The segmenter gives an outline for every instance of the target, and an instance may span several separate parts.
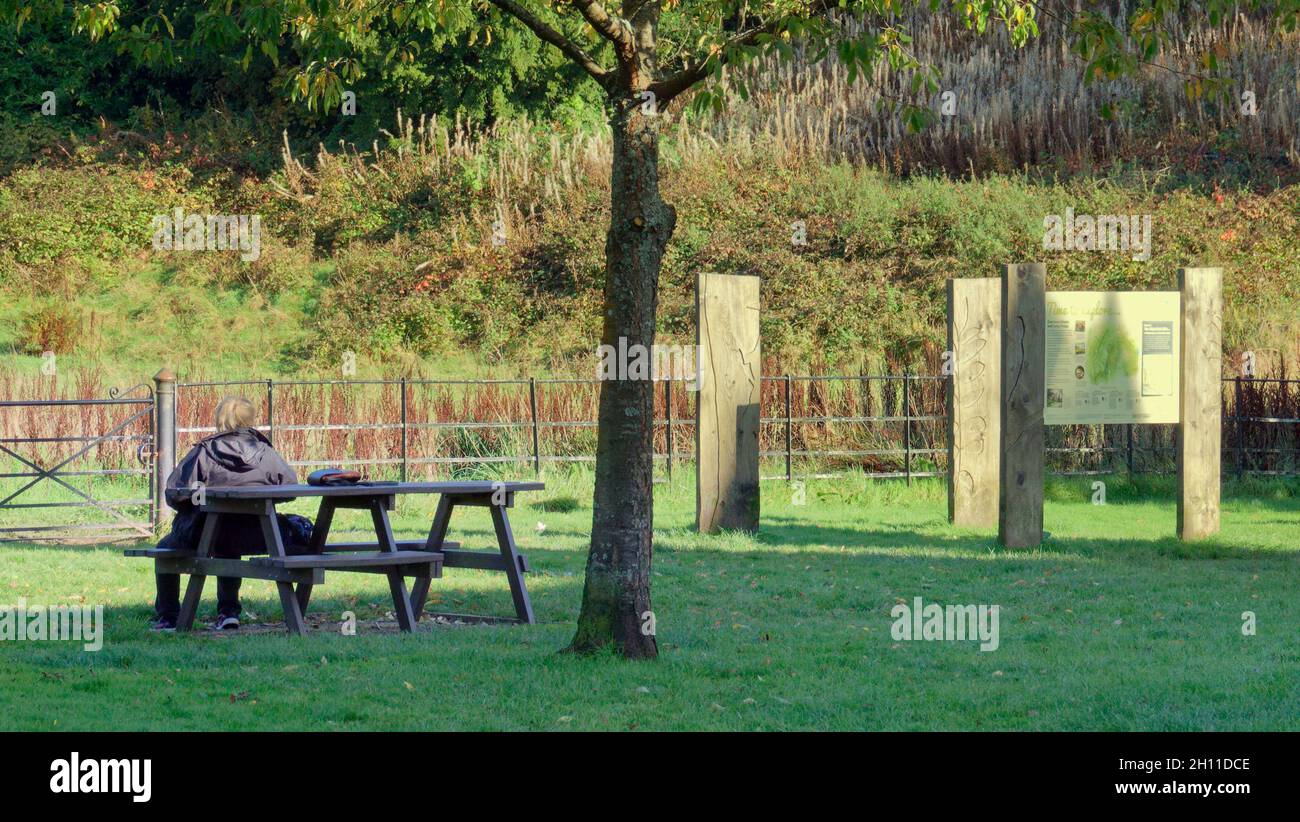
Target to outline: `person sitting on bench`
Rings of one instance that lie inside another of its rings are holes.
[[[166,481],[165,500],[176,512],[171,531],[159,544],[160,549],[198,550],[206,514],[198,509],[195,502],[206,487],[297,484],[296,473],[256,428],[256,410],[250,401],[241,397],[226,397],[218,404],[215,417],[216,434],[200,441],[174,469]],[[212,556],[238,559],[243,555],[269,552],[259,521],[252,516],[224,516],[213,539]],[[180,611],[180,577],[176,574],[156,574],[155,630],[174,630]],[[239,600],[240,578],[217,578],[218,609],[216,628],[225,630],[238,628],[242,608]],[[287,554],[308,554],[312,530],[311,520],[295,515],[279,515],[277,519]]]

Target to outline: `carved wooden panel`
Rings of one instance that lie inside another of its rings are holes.
[[[948,419],[948,498],[950,523],[963,526],[992,527],[997,523],[999,483],[1001,312],[1001,280],[996,278],[948,279],[948,350],[946,370],[950,375]]]
[[[1045,265],[1038,263],[1006,265],[1002,281],[1001,452],[1000,458],[999,541],[1007,548],[1035,547],[1041,544],[1043,524],[1045,436],[1043,419],[1045,382]]]

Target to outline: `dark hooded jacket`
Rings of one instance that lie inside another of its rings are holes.
[[[195,550],[201,536],[205,515],[193,505],[192,496],[199,487],[216,487],[297,484],[296,474],[263,434],[252,428],[241,428],[201,440],[173,470],[166,483],[165,496],[168,505],[177,511],[171,532],[166,539],[167,546]],[[265,553],[268,549],[260,525],[254,516],[223,516],[221,527],[215,537],[215,555],[232,557],[247,554]],[[304,544],[303,535],[296,532],[300,523],[287,523],[288,517],[280,516],[280,526],[285,543]]]

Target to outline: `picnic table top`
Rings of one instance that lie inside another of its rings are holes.
[[[511,493],[526,491],[544,490],[545,484],[539,481],[448,481],[444,482],[391,482],[349,485],[314,486],[304,484],[282,485],[234,486],[214,486],[205,488],[204,492],[210,499],[281,499],[307,497],[336,497],[371,496],[393,494],[488,494],[501,490]]]

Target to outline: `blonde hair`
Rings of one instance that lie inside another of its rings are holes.
[[[254,427],[257,417],[256,409],[250,401],[242,397],[229,396],[222,399],[218,405],[215,414],[215,426],[218,433],[225,433],[241,428]]]

